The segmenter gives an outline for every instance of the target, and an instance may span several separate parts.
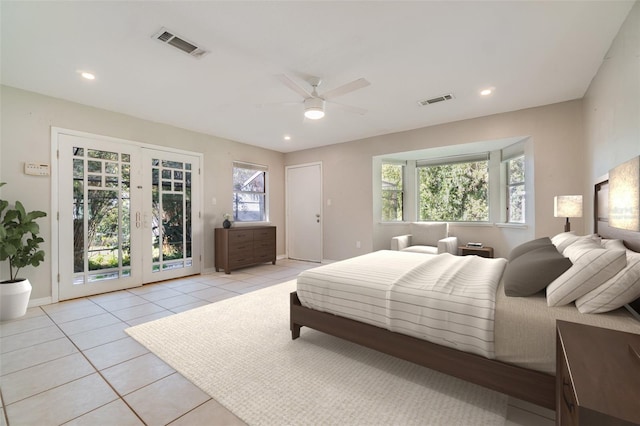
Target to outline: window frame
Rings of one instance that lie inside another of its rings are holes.
[[[505,169],[505,186],[506,190],[505,197],[505,223],[516,224],[526,224],[526,183],[527,177],[525,156],[524,153],[512,156],[503,160],[503,162]],[[511,189],[517,187],[521,187],[523,195],[521,208],[522,216],[522,221],[512,220],[511,213]],[[522,163],[522,170],[523,181],[511,182],[511,169],[510,165],[512,161],[521,159]]]
[[[268,176],[269,178],[268,166],[264,165],[238,161],[234,161],[232,165],[232,214],[234,222],[243,223],[264,223],[269,221],[269,189]],[[264,183],[264,191],[254,191],[236,190],[235,173],[236,169],[250,170],[255,171],[255,176],[262,172]],[[239,217],[240,206],[238,203],[238,194],[244,194],[257,196],[262,199],[262,202],[258,201],[260,215],[260,219],[256,220],[244,220]]]
[[[405,212],[405,196],[406,192],[405,188],[406,174],[406,161],[396,161],[382,160],[380,179],[381,202],[380,221],[387,223],[399,223],[404,222],[406,217]],[[388,192],[400,194],[400,218],[392,219],[384,217],[384,207],[385,193]],[[401,168],[400,173],[401,189],[384,189],[385,182],[382,175],[385,166],[397,166]]]

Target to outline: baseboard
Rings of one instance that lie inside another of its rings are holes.
[[[28,308],[34,307],[51,304],[53,303],[51,297],[44,297],[46,298],[30,299],[30,300],[28,304]]]

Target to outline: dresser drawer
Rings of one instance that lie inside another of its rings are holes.
[[[246,250],[250,251],[254,248],[254,243],[251,241],[242,241],[238,242],[230,243],[228,248],[229,252],[230,253],[248,251]]]
[[[270,251],[273,249],[275,251],[275,247],[273,241],[269,240],[258,240],[253,242],[253,247],[255,251],[263,251],[266,249]]]
[[[254,235],[253,237],[254,231],[252,230],[234,230],[229,232],[229,236],[228,237],[230,245],[235,243],[248,242],[253,241]]]
[[[253,265],[255,262],[255,258],[251,257],[244,257],[240,258],[234,259],[229,259],[228,263],[228,267],[231,269],[235,269],[241,267]]]
[[[257,229],[253,231],[253,239],[256,240],[275,240],[275,228],[264,228],[262,229]]]
[[[576,397],[571,378],[566,364],[566,360],[562,356],[562,361],[559,367],[559,374],[560,374],[557,392],[559,397],[558,401],[559,407],[556,407],[559,415],[558,424],[562,425],[571,426],[579,424],[578,406],[576,402]]]
[[[234,251],[229,251],[228,256],[229,261],[231,262],[236,261],[242,259],[251,259],[253,256],[253,249],[249,244],[249,246],[241,250],[237,249],[232,250]]]
[[[275,255],[271,253],[261,253],[259,254],[254,254],[254,258],[256,262],[256,263],[271,262],[275,259]]]

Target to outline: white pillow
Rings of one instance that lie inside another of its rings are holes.
[[[626,246],[625,246],[623,241],[619,239],[601,239],[601,244],[603,248],[612,249],[621,249],[626,250]]]
[[[627,250],[626,255],[627,265],[613,277],[595,289],[577,299],[576,306],[581,313],[602,313],[614,310],[640,297],[640,254]]]
[[[579,238],[564,249],[563,255],[571,260],[571,262],[575,264],[579,259],[582,256],[586,254],[593,249],[605,250],[600,243],[592,239],[588,236],[579,237]]]
[[[571,232],[566,232],[558,234],[551,238],[551,240],[554,245],[560,253],[563,253],[566,248],[571,244],[579,239],[580,237],[576,235],[574,231],[569,231]]]
[[[561,306],[571,302],[593,290],[611,278],[626,266],[626,250],[609,250],[601,248],[596,242],[585,239],[578,243],[575,243],[566,250],[565,256],[569,257],[574,265],[552,282],[547,288],[547,300],[548,306]]]

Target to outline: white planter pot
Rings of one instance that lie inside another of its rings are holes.
[[[0,283],[0,321],[4,321],[22,317],[26,312],[32,288],[28,278],[21,281],[8,283],[9,282],[4,282]]]

